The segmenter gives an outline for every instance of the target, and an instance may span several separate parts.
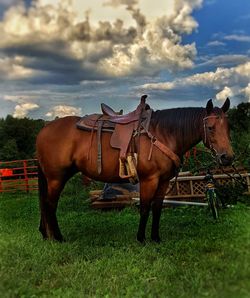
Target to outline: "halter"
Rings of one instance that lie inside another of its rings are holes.
[[[207,131],[206,120],[212,118],[218,118],[221,116],[217,115],[211,115],[213,116],[208,116],[203,118],[204,135],[204,144],[206,144],[208,140],[209,149],[217,155],[217,151],[216,150],[212,145],[212,144],[207,136]]]

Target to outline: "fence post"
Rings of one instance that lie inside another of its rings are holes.
[[[2,185],[2,180],[1,176],[2,176],[0,172],[0,194],[3,190]]]
[[[27,166],[27,162],[25,159],[23,162],[24,176],[25,183],[25,187],[27,194],[29,191],[29,185],[28,181]]]

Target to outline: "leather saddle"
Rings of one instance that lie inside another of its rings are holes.
[[[120,166],[127,162],[128,153],[131,142],[134,136],[141,133],[140,132],[144,129],[148,130],[149,125],[152,111],[149,106],[146,102],[147,95],[142,95],[140,103],[135,110],[125,115],[120,115],[107,105],[102,103],[101,105],[102,113],[104,114],[95,114],[87,115],[81,118],[79,122],[76,124],[79,129],[91,131],[97,131],[98,157],[97,156],[98,164],[98,173],[101,174],[101,133],[104,131],[112,133],[110,144],[112,147],[120,150]],[[132,175],[125,174],[120,172],[120,176],[124,176],[121,178],[128,178]]]

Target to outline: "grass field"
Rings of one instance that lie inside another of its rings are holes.
[[[78,192],[71,189],[64,194],[60,202],[58,213],[59,224],[67,242],[62,244],[42,240],[38,231],[39,213],[36,195],[28,195],[20,194],[0,196],[0,297],[175,297],[233,297],[237,298],[250,297],[250,209],[248,205],[239,204],[232,208],[220,211],[219,219],[216,223],[205,207],[184,207],[173,209],[165,209],[162,214],[161,227],[162,244],[155,244],[149,241],[144,245],[137,243],[135,239],[139,217],[137,207],[124,209],[121,213],[116,211],[104,212],[91,210],[86,199],[87,193],[83,191]]]

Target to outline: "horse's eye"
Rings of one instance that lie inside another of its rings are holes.
[[[212,126],[208,126],[208,129],[210,132],[213,131],[213,127]]]

